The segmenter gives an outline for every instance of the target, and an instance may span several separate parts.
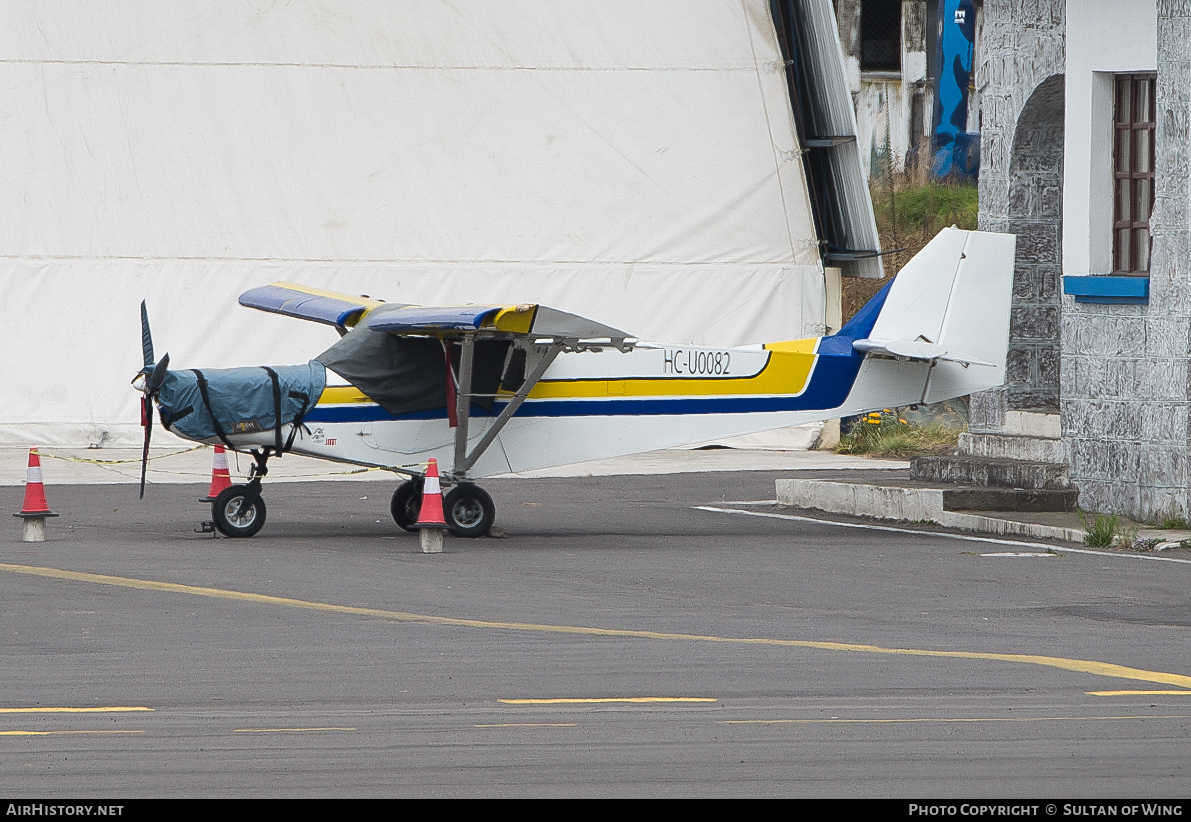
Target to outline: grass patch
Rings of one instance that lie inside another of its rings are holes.
[[[923,426],[907,423],[895,410],[886,409],[865,416],[840,442],[833,450],[839,454],[902,459],[914,456],[938,456],[952,453],[955,449],[962,429],[948,427],[938,424]]]
[[[1152,544],[1147,547],[1146,544],[1149,540],[1139,540],[1138,536],[1139,530],[1137,527],[1127,529],[1121,528],[1114,541],[1114,546],[1123,550],[1138,550],[1142,551],[1149,550],[1161,540],[1157,540]]]
[[[1090,522],[1081,509],[1077,514],[1085,529],[1084,544],[1089,547],[1111,547],[1117,539],[1120,526],[1120,518],[1115,515],[1093,514]]]
[[[1191,523],[1181,515],[1177,514],[1163,514],[1158,516],[1155,520],[1154,526],[1161,529],[1170,530],[1186,530],[1191,529]]]
[[[961,228],[976,229],[978,216],[978,188],[974,185],[928,183],[924,185],[894,188],[892,201],[886,193],[880,208],[876,208],[879,222],[896,222],[902,234],[929,234],[931,238],[941,228],[954,224]]]

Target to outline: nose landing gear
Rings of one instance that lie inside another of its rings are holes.
[[[212,511],[214,526],[227,537],[238,538],[251,537],[261,530],[266,520],[266,507],[261,494],[262,478],[268,473],[267,464],[271,449],[252,450],[255,463],[251,471],[249,483],[232,485],[220,493],[212,503]]]
[[[214,525],[220,532],[229,537],[252,537],[263,527],[266,517],[266,507],[260,495],[260,484],[258,479],[246,485],[233,485],[221,492],[212,504]]]

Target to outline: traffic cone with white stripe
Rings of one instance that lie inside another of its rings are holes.
[[[50,511],[45,494],[38,449],[32,448],[29,455],[24,503],[21,512],[13,515],[24,520],[23,542],[40,542],[45,540],[44,520],[48,517],[58,517],[57,513]]]
[[[443,551],[443,532],[447,527],[444,516],[443,501],[438,467],[436,458],[430,458],[423,485],[422,501],[416,526],[420,531],[420,546],[423,553],[438,553]]]
[[[213,502],[221,493],[232,485],[227,457],[224,446],[215,444],[214,450],[211,482],[207,497],[200,501],[207,502]]]

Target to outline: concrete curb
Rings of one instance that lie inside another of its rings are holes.
[[[943,504],[944,490],[937,488],[919,488],[896,486],[880,486],[862,483],[807,479],[778,479],[776,483],[776,500],[779,505],[848,515],[915,522],[932,522],[946,527],[1005,536],[1020,536],[1083,543],[1084,529],[1062,527],[962,512],[946,511]]]

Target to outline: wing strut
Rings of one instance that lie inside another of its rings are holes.
[[[452,478],[457,481],[465,480],[467,472],[487,450],[542,377],[559,353],[568,347],[566,341],[551,340],[544,354],[535,365],[511,399],[471,451],[467,452],[470,404],[474,394],[470,393],[476,335],[472,333],[463,334],[460,360],[459,387],[456,396],[456,406],[457,426],[455,430],[455,446]],[[470,389],[466,393],[464,387]]]

